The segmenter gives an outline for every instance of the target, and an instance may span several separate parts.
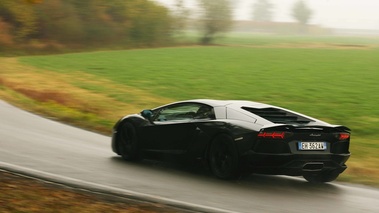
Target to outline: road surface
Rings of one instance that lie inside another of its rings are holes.
[[[327,184],[311,184],[300,178],[277,176],[251,175],[242,178],[236,181],[226,181],[218,180],[208,173],[200,169],[184,169],[177,165],[148,161],[144,161],[137,163],[126,162],[112,152],[110,146],[110,137],[94,133],[52,121],[19,109],[0,100],[0,168],[78,187],[133,198],[163,203],[202,212],[329,212],[340,213],[379,212],[379,190],[375,188],[345,184],[335,182]]]

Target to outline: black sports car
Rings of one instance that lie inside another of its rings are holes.
[[[328,182],[334,180],[347,168],[345,164],[349,157],[350,129],[344,126],[333,125],[299,113],[275,106],[255,102],[230,100],[231,101],[201,99],[177,102],[158,107],[151,110],[144,110],[139,114],[125,116],[117,122],[113,129],[112,146],[113,151],[127,160],[131,161],[146,158],[167,158],[204,160],[214,175],[223,179],[230,179],[238,177],[241,172],[248,171],[255,173],[279,175],[302,176],[310,182]]]

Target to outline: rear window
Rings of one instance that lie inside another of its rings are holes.
[[[304,117],[281,109],[273,108],[261,108],[261,109],[246,107],[242,107],[242,109],[243,109],[258,116],[267,120],[273,123],[280,124],[304,124],[314,121],[312,120]]]

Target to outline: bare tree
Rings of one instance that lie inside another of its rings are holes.
[[[269,0],[259,0],[253,4],[253,15],[252,13],[253,20],[260,22],[272,21],[272,11],[274,7]]]
[[[232,2],[236,2],[231,0],[198,0],[199,6],[201,10],[201,29],[202,33],[201,44],[211,44],[214,39],[216,35],[223,32],[227,32],[231,28],[232,24]]]
[[[185,7],[184,0],[175,0],[175,7],[173,13],[173,27],[174,33],[176,33],[178,35],[182,34],[183,30],[185,30],[187,26],[189,15],[190,17],[190,11],[189,9]]]
[[[313,12],[306,4],[303,0],[299,0],[294,4],[292,12],[292,16],[301,24],[304,25],[308,24],[309,20],[310,20],[313,13]]]

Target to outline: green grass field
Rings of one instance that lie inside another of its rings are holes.
[[[290,108],[313,116],[349,126],[354,130],[354,134],[375,137],[379,119],[379,110],[376,106],[379,102],[379,87],[377,83],[379,79],[379,50],[293,49],[279,48],[215,47],[192,47],[187,48],[171,48],[102,52],[20,58],[23,63],[58,72],[75,75],[78,71],[87,73],[119,83],[144,90],[152,94],[177,100],[197,98],[238,99],[254,100]],[[99,92],[108,92],[99,87],[94,87],[78,81],[78,86]],[[132,97],[125,96],[108,91],[109,95],[123,101],[133,101]]]
[[[362,177],[360,182],[373,184],[379,175],[379,142],[378,138],[379,110],[377,106],[379,102],[379,51],[376,38],[369,41],[352,39],[300,38],[296,41],[293,37],[287,39],[256,37],[249,38],[245,36],[224,39],[220,42],[229,46],[189,47],[108,51],[42,56],[21,57],[16,59],[22,66],[35,68],[38,74],[46,71],[67,77],[71,85],[95,94],[101,94],[110,99],[130,106],[134,105],[143,108],[153,108],[159,103],[164,103],[168,100],[178,100],[202,98],[221,99],[244,99],[282,106],[335,124],[346,125],[352,129],[352,145],[351,172],[344,176],[345,180],[356,179],[362,176],[367,176],[368,180]],[[122,112],[138,112],[136,107]],[[83,80],[86,75],[91,76],[91,81]],[[105,81],[108,83],[93,83],[97,81]],[[115,121],[102,121],[108,124]]]

